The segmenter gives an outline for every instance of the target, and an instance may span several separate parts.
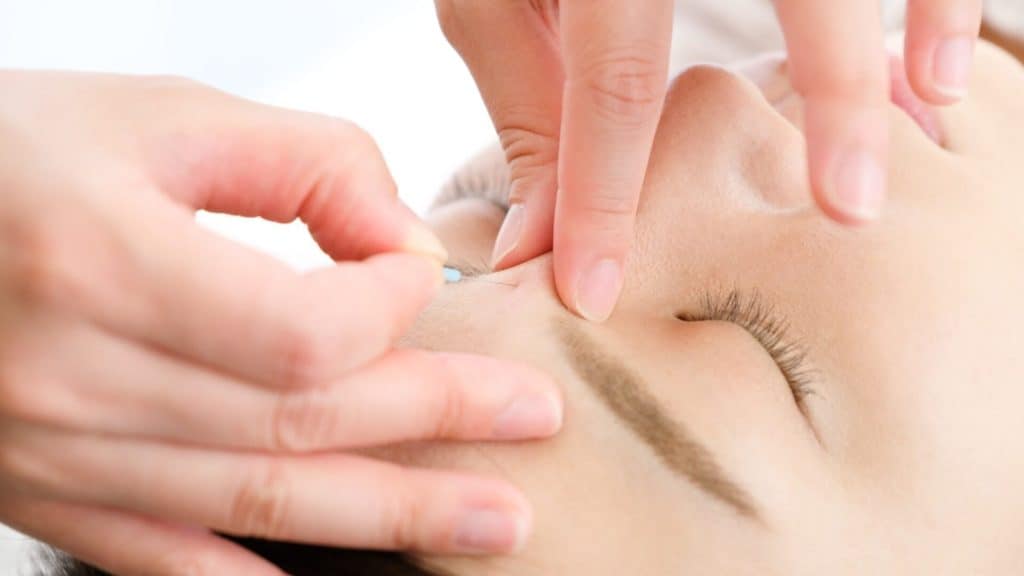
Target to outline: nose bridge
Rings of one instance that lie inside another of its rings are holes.
[[[778,194],[780,190],[792,191],[806,188],[803,173],[804,144],[802,134],[771,105],[753,83],[719,67],[696,66],[677,77],[669,89],[656,137],[640,207],[641,213],[682,210],[698,213],[789,209],[796,207],[791,194]],[[809,194],[800,194],[800,205],[810,200]]]
[[[654,269],[672,273],[668,281],[676,283],[696,265],[706,273],[721,258],[727,258],[738,232],[771,225],[769,219],[783,210],[771,201],[784,195],[801,195],[801,205],[812,205],[806,182],[803,138],[799,130],[776,111],[754,84],[722,68],[702,66],[692,68],[677,78],[668,91],[639,207],[636,258],[645,261],[640,268],[649,276]],[[648,277],[644,282],[650,286],[658,280]]]

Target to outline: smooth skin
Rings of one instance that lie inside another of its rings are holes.
[[[0,504],[0,521],[114,573],[127,575],[218,574],[280,574],[274,567],[210,531],[355,547],[435,550],[460,553],[503,552],[519,546],[530,526],[530,511],[520,492],[507,483],[467,474],[409,469],[371,459],[351,449],[425,438],[505,440],[550,436],[561,424],[561,397],[546,375],[513,363],[470,355],[395,348],[395,343],[441,285],[442,244],[401,202],[379,152],[366,134],[345,121],[258,105],[179,79],[0,70]],[[197,227],[192,215],[199,208],[285,222],[300,218],[337,265],[305,274]]]
[[[464,59],[488,107],[512,173],[511,205],[491,258],[497,270],[514,266],[553,249],[555,278],[559,297],[568,308],[591,321],[603,321],[611,314],[621,291],[624,263],[631,246],[638,201],[665,92],[672,28],[674,0],[505,0],[485,3],[474,0],[436,0],[439,19],[447,38]],[[793,85],[806,101],[806,133],[809,177],[814,198],[823,212],[837,222],[852,225],[875,221],[883,209],[888,157],[888,65],[877,3],[860,0],[775,0],[775,7],[787,41]],[[908,6],[906,73],[917,95],[930,104],[951,104],[965,95],[982,12],[982,0],[910,0]]]

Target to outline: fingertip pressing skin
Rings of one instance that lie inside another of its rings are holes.
[[[553,241],[553,231],[557,194],[556,190],[557,168],[556,163],[552,162],[537,168],[545,172],[535,178],[525,177],[515,180],[517,175],[513,170],[508,212],[496,239],[492,257],[492,268],[499,270],[513,266],[551,250]]]
[[[559,156],[559,186],[554,225],[555,276],[558,293],[567,306],[585,319],[601,323],[612,314],[623,285],[623,265],[633,239],[633,224],[667,84],[669,52],[671,45],[673,1],[635,3],[630,0],[606,0],[597,3],[567,4],[562,7],[563,41],[566,64],[566,84]]]
[[[808,151],[808,160],[812,189],[819,206],[828,217],[843,225],[863,225],[877,220],[883,212],[887,184],[888,116],[885,107],[862,107],[848,104],[807,100],[805,129]]]
[[[966,97],[971,74],[973,55],[981,24],[983,8],[981,0],[911,0],[908,5],[907,32],[905,43],[905,57],[908,77],[916,93],[925,101],[938,105],[955,103]]]
[[[884,50],[881,18],[876,3],[849,0],[824,3],[817,0],[778,0],[775,5],[786,39],[793,85],[804,98],[806,106],[805,132],[811,188],[818,204],[826,215],[842,224],[862,224],[879,219],[883,208],[887,180],[888,124],[886,109],[888,101],[888,60]]]
[[[631,0],[601,0],[583,5],[548,3],[503,3],[480,10],[476,3],[437,2],[443,29],[474,75],[499,135],[508,161],[512,186],[508,212],[492,252],[492,267],[499,269],[514,265],[554,247],[557,291],[567,307],[589,320],[602,321],[611,314],[622,285],[622,266],[632,241],[632,223],[666,85],[671,37],[673,1],[635,3]],[[518,77],[509,82],[509,61],[517,62]]]
[[[602,322],[608,319],[616,304],[623,282],[623,272],[621,263],[617,260],[609,258],[605,258],[596,262],[586,269],[578,281],[573,303],[575,308],[580,315],[593,322]]]

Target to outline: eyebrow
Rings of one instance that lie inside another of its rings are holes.
[[[558,318],[555,322],[555,331],[574,369],[580,377],[621,422],[649,447],[670,470],[688,480],[709,495],[731,507],[743,516],[757,519],[759,515],[749,495],[726,475],[714,458],[712,453],[693,437],[684,424],[670,417],[651,393],[641,378],[621,361],[611,355],[569,321]]]

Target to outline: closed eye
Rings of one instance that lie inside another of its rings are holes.
[[[788,336],[789,324],[756,292],[744,294],[736,289],[723,294],[708,291],[705,295],[700,310],[697,314],[685,313],[676,314],[678,319],[685,322],[718,321],[730,322],[742,328],[755,338],[771,357],[787,382],[798,406],[803,410],[803,401],[807,396],[815,393],[812,383],[816,374],[810,367],[805,347]]]

